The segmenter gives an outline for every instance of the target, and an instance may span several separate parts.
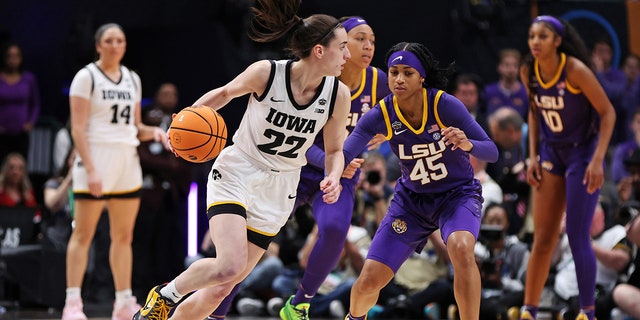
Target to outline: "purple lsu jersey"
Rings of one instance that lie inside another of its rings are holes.
[[[557,71],[552,80],[546,83],[541,80],[537,59],[534,64],[535,79],[533,79],[533,99],[540,117],[540,128],[542,141],[553,143],[561,143],[578,144],[587,141],[595,135],[597,130],[598,115],[592,107],[586,97],[579,89],[572,87],[566,78],[566,55],[561,52],[561,60]]]
[[[361,83],[357,89],[351,92],[351,108],[347,119],[346,128],[350,134],[353,131],[357,123],[361,116],[375,106],[378,101],[391,93],[391,92],[388,86],[388,79],[385,72],[375,67],[369,66],[362,71]],[[314,144],[324,149],[324,143],[323,134],[319,133],[316,137]]]
[[[393,95],[388,96],[379,103],[387,129],[386,131],[390,146],[401,162],[401,176],[398,182],[408,189],[418,193],[428,192],[435,193],[447,191],[463,184],[468,184],[474,176],[467,152],[460,149],[454,151],[447,147],[442,140],[441,130],[448,125],[463,127],[457,124],[442,122],[442,113],[457,112],[462,110],[450,107],[451,99],[442,99],[446,94],[442,91],[432,88],[423,90],[424,108],[422,123],[419,128],[413,128],[403,116]]]

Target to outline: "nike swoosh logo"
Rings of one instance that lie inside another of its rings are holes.
[[[140,312],[140,315],[145,316],[147,315],[152,308],[156,301],[156,296],[155,294],[152,298],[147,301],[145,305]]]
[[[297,195],[293,195],[289,194],[288,197],[288,199],[295,199]]]
[[[398,60],[402,61],[403,57],[404,56],[399,56],[395,58],[390,62],[392,63],[396,61],[397,60]]]
[[[406,131],[408,129],[404,129],[399,131],[395,130],[394,133],[396,135],[398,135]]]
[[[310,299],[314,297],[314,295],[312,295],[304,294],[304,297],[308,299]]]
[[[284,100],[280,100],[276,99],[273,97],[272,97],[269,99],[273,102],[284,102]]]
[[[357,19],[358,24],[359,23],[362,23],[366,21],[363,19]]]

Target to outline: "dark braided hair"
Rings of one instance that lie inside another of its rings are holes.
[[[455,63],[452,62],[450,65],[445,68],[440,68],[439,61],[435,59],[433,55],[427,47],[422,44],[418,43],[401,42],[391,47],[391,48],[387,53],[385,57],[386,62],[392,54],[397,51],[408,51],[414,54],[420,61],[425,70],[426,75],[423,84],[425,88],[431,87],[443,90],[446,90],[449,80],[454,73]]]
[[[250,30],[249,37],[253,40],[259,42],[269,42],[280,38],[290,33],[289,43],[287,49],[295,56],[299,58],[304,58],[310,55],[312,49],[317,43],[326,47],[335,36],[335,30],[339,28],[343,28],[337,19],[331,16],[322,14],[316,14],[304,19],[298,16],[297,12],[300,4],[300,0],[256,0],[256,6],[252,7],[252,11],[254,15],[250,25]]]

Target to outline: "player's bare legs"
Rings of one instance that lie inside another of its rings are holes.
[[[528,265],[526,280],[524,304],[538,307],[543,288],[548,276],[551,256],[560,234],[561,222],[563,218],[562,212],[565,206],[565,185],[563,177],[542,170],[542,178],[540,182],[540,188],[533,190],[531,202],[533,211],[534,231],[534,240]],[[550,184],[554,187],[547,186],[543,188],[543,184]]]
[[[461,320],[474,319],[478,319],[480,310],[481,290],[481,282],[479,270],[475,261],[474,248],[476,241],[474,235],[466,231],[455,231],[449,236],[447,242],[447,250],[453,266],[454,272],[454,293]]]
[[[107,206],[109,219],[110,235],[111,241],[109,255],[109,259],[114,281],[115,290],[119,291],[127,289],[131,289],[132,265],[132,245],[134,227],[140,204],[140,198],[132,198],[130,199],[111,199],[107,201]]]
[[[104,201],[100,200],[95,200],[81,199],[74,202],[76,215],[74,216],[75,226],[67,247],[66,266],[67,288],[81,287],[86,270],[88,258],[88,251],[95,233],[97,225],[104,207]]]
[[[390,282],[394,275],[393,270],[383,263],[373,260],[367,259],[364,265],[361,273],[353,285],[351,291],[350,300],[350,314],[355,317],[360,317],[366,315],[369,309],[377,302],[380,290]]]
[[[204,319],[214,311],[225,297],[229,294],[236,284],[240,282],[250,273],[261,258],[265,250],[251,243],[248,244],[249,253],[249,260],[244,272],[232,281],[211,287],[200,289],[179,304],[174,313],[172,320]]]

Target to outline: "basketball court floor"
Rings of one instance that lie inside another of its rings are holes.
[[[10,309],[0,315],[0,320],[38,320],[61,319],[61,310],[33,309],[21,310],[8,308]],[[85,305],[85,313],[89,320],[111,320],[111,307],[109,306]],[[243,320],[257,320],[278,319],[274,317],[250,317],[230,316],[226,319]],[[318,318],[314,318],[314,320],[323,320]]]
[[[25,309],[9,306],[4,313],[0,309],[0,320],[38,320],[61,319],[61,310],[41,308],[39,309],[35,309],[31,308]],[[85,304],[84,310],[89,320],[110,320],[111,318],[112,306],[105,304]],[[275,320],[280,318],[266,316],[262,317],[243,317],[236,315],[232,315],[225,318],[231,320]],[[312,320],[326,320],[328,319],[314,318]]]

